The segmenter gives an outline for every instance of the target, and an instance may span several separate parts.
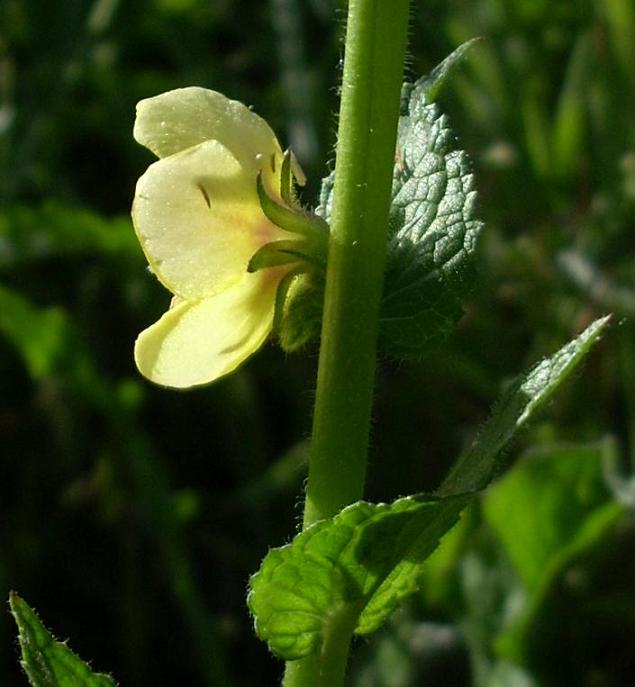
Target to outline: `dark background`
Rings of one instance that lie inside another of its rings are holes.
[[[15,589],[38,610],[46,624],[98,670],[111,672],[122,685],[274,685],[281,667],[254,636],[244,599],[247,582],[269,547],[287,542],[298,527],[318,349],[288,356],[269,343],[236,374],[208,388],[182,393],[155,388],[137,376],[132,357],[134,337],[165,310],[170,297],[147,272],[128,217],[135,183],[153,157],[131,139],[136,101],[186,84],[206,86],[251,105],[295,151],[309,179],[302,201],[314,206],[321,179],[333,164],[345,9],[336,0],[57,0],[2,0],[0,15],[0,597]],[[462,146],[471,154],[480,190],[480,215],[486,223],[478,255],[480,278],[453,339],[420,362],[380,361],[367,497],[380,501],[434,487],[483,421],[492,402],[512,376],[563,344],[600,313],[614,312],[614,325],[581,373],[515,445],[509,459],[556,446],[611,446],[605,500],[633,506],[634,492],[625,479],[635,446],[635,9],[630,0],[475,0],[413,2],[408,77],[423,75],[465,39],[485,36],[441,97]],[[523,664],[526,675],[544,685],[624,686],[632,684],[635,619],[634,521],[626,512],[588,551],[576,570],[587,571],[588,585],[574,599],[556,591],[537,634],[545,639]],[[495,621],[475,615],[458,583],[434,601],[423,593],[376,638],[360,641],[350,684],[406,687],[426,678],[435,685],[495,684],[480,668],[477,645],[496,663]],[[0,684],[22,685],[13,622],[8,612],[0,614]],[[476,514],[472,551],[495,570],[505,550]],[[424,650],[414,651],[413,637],[422,635]],[[509,676],[497,684],[526,686]]]

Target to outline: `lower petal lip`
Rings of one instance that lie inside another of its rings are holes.
[[[257,350],[270,334],[273,324],[276,294],[279,283],[286,273],[286,269],[274,268],[255,274],[245,274],[240,282],[218,295],[204,298],[178,301],[160,320],[140,334],[135,345],[135,359],[140,372],[150,380],[161,385],[176,388],[186,388],[210,383],[232,372]]]

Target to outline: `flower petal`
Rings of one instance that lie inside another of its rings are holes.
[[[135,360],[140,373],[155,383],[176,388],[185,388],[209,383],[233,371],[262,345],[271,331],[274,312],[275,295],[281,273],[271,270],[269,274],[246,274],[240,283],[218,295],[197,301],[180,302],[166,313],[160,320],[140,334],[135,345]]]
[[[132,210],[133,221],[140,242],[152,269],[163,284],[176,295],[184,299],[199,298],[215,294],[241,279],[251,257],[263,244],[281,237],[282,232],[263,215],[257,196],[255,177],[243,168],[230,151],[217,141],[207,141],[199,145],[158,161],[150,166],[138,182]]]
[[[267,123],[242,103],[232,100],[217,92],[199,87],[189,87],[174,90],[140,101],[137,106],[137,115],[134,128],[135,139],[160,157],[165,157],[208,140],[220,140],[244,166],[256,165],[256,154],[267,156],[275,155],[276,159],[281,159],[282,153],[276,137]]]

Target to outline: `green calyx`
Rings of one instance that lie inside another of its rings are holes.
[[[309,214],[300,207],[295,195],[294,184],[296,179],[303,184],[302,174],[290,151],[285,151],[280,174],[279,198],[273,199],[266,190],[261,172],[256,179],[258,197],[262,211],[269,221],[289,233],[289,238],[279,239],[264,245],[254,253],[247,267],[248,272],[287,265],[289,270],[280,282],[276,297],[273,328],[283,349],[287,351],[296,350],[318,335],[321,319],[321,311],[328,251],[329,225],[325,219],[315,214]]]
[[[255,272],[261,269],[282,265],[300,263],[302,271],[325,270],[328,247],[329,226],[325,220],[316,215],[306,213],[297,207],[293,192],[293,180],[291,166],[291,153],[287,151],[284,157],[281,173],[280,196],[287,205],[281,205],[269,196],[264,186],[261,173],[259,173],[256,180],[258,196],[263,213],[272,223],[289,233],[295,235],[293,238],[274,241],[263,246],[252,256],[247,268],[249,272]]]
[[[326,255],[320,250],[320,246],[305,240],[278,240],[264,245],[253,255],[248,264],[247,271],[251,273],[267,268],[284,265],[299,263],[304,267],[303,272],[312,269],[325,269]]]

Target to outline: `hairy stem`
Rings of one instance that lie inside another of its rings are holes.
[[[335,173],[335,182],[317,389],[304,518],[304,528],[321,519],[333,516],[343,507],[360,499],[364,488],[376,359],[376,346],[387,237],[388,218],[409,10],[408,0],[350,0],[349,5]],[[336,637],[327,637],[321,654],[287,664],[284,687],[339,687],[343,682],[353,622],[337,627]]]
[[[408,18],[408,0],[350,0],[335,174],[335,182],[317,389],[304,522],[305,526],[335,514],[344,506],[359,499],[363,492],[374,381],[377,332],[386,248],[388,217]]]

